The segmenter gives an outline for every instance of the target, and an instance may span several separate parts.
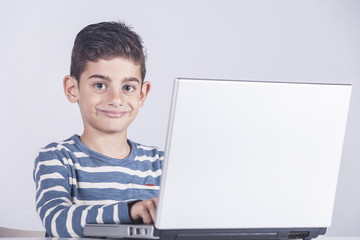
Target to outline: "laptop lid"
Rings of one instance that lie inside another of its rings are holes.
[[[180,229],[258,229],[281,228],[321,228],[330,226],[331,222],[342,149],[351,91],[351,85],[327,84],[266,82],[192,79],[176,79],[175,84],[166,147],[165,157],[155,227],[160,230]]]

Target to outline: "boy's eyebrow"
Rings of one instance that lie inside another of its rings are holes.
[[[105,80],[109,82],[113,81],[112,80],[109,76],[106,76],[98,74],[93,74],[95,75],[91,75],[88,79],[89,80],[93,78],[97,78]],[[122,83],[128,82],[132,82],[134,81],[139,83],[140,85],[140,81],[135,77],[127,77],[129,78],[124,78],[122,81]]]
[[[112,81],[110,77],[102,75],[96,74],[92,75],[87,79],[89,80],[93,78],[97,78],[105,80],[111,82]]]
[[[140,85],[140,81],[135,77],[128,77],[130,78],[126,78],[122,80],[123,84],[125,82],[133,82],[134,81],[139,83]]]

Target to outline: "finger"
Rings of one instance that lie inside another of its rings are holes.
[[[157,208],[158,202],[158,197],[154,197],[153,200],[155,204],[156,209]]]
[[[144,224],[151,224],[152,222],[152,217],[149,211],[146,211],[149,209],[147,209],[143,211],[142,214],[142,220]]]
[[[155,222],[156,210],[156,204],[154,200],[152,201],[150,201],[149,208],[149,212],[151,216],[153,222]]]

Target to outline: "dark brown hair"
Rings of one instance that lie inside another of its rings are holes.
[[[89,25],[80,31],[75,38],[71,59],[70,75],[74,77],[79,83],[81,74],[85,71],[87,62],[95,62],[98,60],[103,59],[107,60],[116,57],[123,57],[132,61],[137,65],[141,65],[140,66],[142,80],[143,82],[146,74],[146,68],[145,64],[146,56],[142,43],[143,44],[141,37],[123,22],[103,22]]]

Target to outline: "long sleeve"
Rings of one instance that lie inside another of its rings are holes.
[[[34,178],[36,185],[36,208],[39,215],[48,234],[52,237],[83,237],[83,228],[86,223],[126,223],[131,222],[129,217],[128,202],[118,202],[109,200],[107,204],[96,204],[92,205],[84,204],[76,204],[72,202],[78,200],[71,196],[72,184],[76,184],[76,179],[69,175],[69,168],[63,159],[59,160],[57,155],[52,151],[42,151],[35,161]]]
[[[131,223],[128,204],[136,201],[149,199],[158,196],[163,158],[164,153],[155,147],[149,147],[128,141],[131,147],[131,151],[128,157],[124,159],[114,159],[93,151],[85,146],[77,134],[65,141],[52,143],[41,149],[35,163],[33,175],[36,186],[36,208],[49,237],[83,237],[83,229],[86,223]]]

